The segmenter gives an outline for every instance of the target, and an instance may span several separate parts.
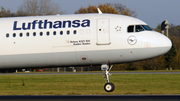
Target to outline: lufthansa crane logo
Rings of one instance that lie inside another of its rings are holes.
[[[130,36],[127,41],[130,45],[135,45],[137,42],[137,40],[135,36]]]

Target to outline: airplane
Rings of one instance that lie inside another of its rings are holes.
[[[114,64],[125,63],[130,62],[139,61],[152,58],[162,55],[168,52],[171,48],[172,44],[169,38],[164,35],[153,30],[144,22],[136,18],[131,17],[123,15],[115,14],[106,14],[102,13],[100,9],[98,9],[99,13],[95,14],[83,14],[61,15],[41,16],[2,18],[0,20],[0,48],[0,69],[32,68],[39,67],[57,67],[93,65],[101,65],[101,68],[104,72],[104,77],[107,83],[103,86],[106,92],[110,92],[114,91],[115,87],[114,83],[110,83],[109,76],[111,75],[110,71]]]

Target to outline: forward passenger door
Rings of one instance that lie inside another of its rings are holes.
[[[102,19],[97,19],[97,45],[110,45],[110,36],[109,23],[109,19],[105,18],[100,18]]]

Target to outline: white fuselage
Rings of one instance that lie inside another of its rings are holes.
[[[48,67],[86,65],[96,65],[107,64],[109,60],[111,64],[129,62],[147,59],[155,57],[163,54],[169,51],[172,45],[170,40],[165,36],[161,34],[154,31],[145,30],[136,32],[137,25],[148,25],[142,21],[135,18],[125,16],[121,15],[105,14],[78,14],[76,15],[67,15],[45,16],[27,17],[1,18],[0,21],[0,69],[9,68]],[[130,25],[134,26],[133,28],[134,32],[128,32]]]

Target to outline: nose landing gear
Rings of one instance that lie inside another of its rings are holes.
[[[113,66],[112,64],[110,68],[109,67],[107,64],[103,64],[102,66],[101,64],[101,68],[103,71],[104,76],[103,76],[105,79],[107,83],[104,85],[104,90],[107,92],[113,92],[115,88],[114,84],[112,83],[110,83],[109,78],[109,76],[112,74],[109,73]]]

